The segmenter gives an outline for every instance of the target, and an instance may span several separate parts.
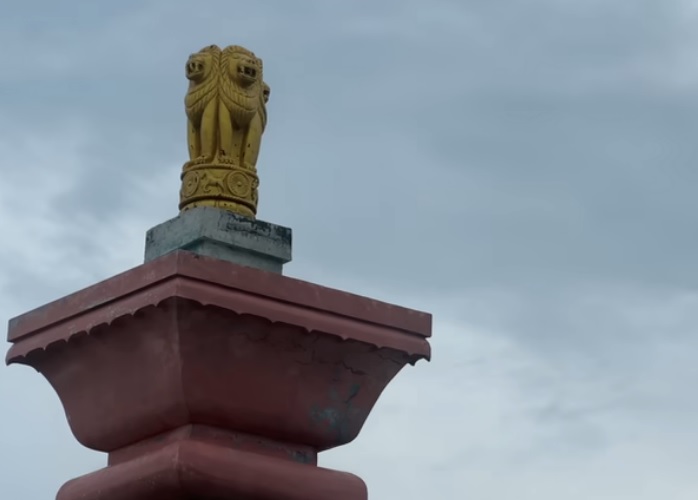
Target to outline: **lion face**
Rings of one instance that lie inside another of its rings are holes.
[[[242,87],[249,87],[259,81],[262,72],[261,61],[250,52],[237,50],[230,54],[228,71],[231,78],[237,82]]]
[[[214,61],[211,53],[199,52],[190,56],[185,67],[185,74],[188,79],[193,82],[200,82],[206,79],[210,73],[213,67]]]

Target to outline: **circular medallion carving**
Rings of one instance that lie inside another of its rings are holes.
[[[247,176],[242,173],[238,172],[233,172],[227,177],[227,181],[228,187],[232,195],[239,198],[245,198],[249,197],[251,188],[251,184],[250,180]]]
[[[186,198],[193,196],[196,192],[199,186],[200,180],[199,172],[193,171],[185,174],[182,182],[181,195]]]

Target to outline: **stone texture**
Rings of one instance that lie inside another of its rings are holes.
[[[226,210],[206,207],[199,207],[183,211],[180,215],[149,230],[146,235],[145,263],[176,250],[186,250],[203,256],[207,256],[245,266],[281,274],[284,264],[292,260],[292,232],[289,228],[242,216]]]
[[[368,492],[362,480],[354,475],[317,467],[317,453],[354,440],[386,386],[405,365],[430,357],[431,315],[276,274],[182,251],[176,251],[11,320],[8,339],[12,344],[6,362],[29,365],[46,377],[62,401],[72,433],[84,446],[110,454],[106,468],[65,483],[57,500],[139,500],[207,498],[290,500],[365,500]]]

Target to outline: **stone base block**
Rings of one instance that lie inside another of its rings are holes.
[[[146,235],[145,263],[176,250],[183,250],[245,266],[281,274],[284,264],[292,260],[292,232],[289,228],[242,216],[229,211],[206,207],[198,207],[185,211],[176,217],[150,229]]]

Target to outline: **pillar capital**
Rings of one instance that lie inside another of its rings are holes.
[[[43,374],[56,391],[64,407],[74,436],[86,447],[110,454],[107,468],[67,483],[58,497],[62,500],[162,499],[160,495],[196,494],[197,498],[239,497],[280,499],[365,498],[363,482],[354,476],[316,467],[316,453],[348,443],[357,436],[382,391],[404,365],[429,357],[430,315],[280,275],[184,251],[175,251],[10,321],[8,363],[28,364]]]

